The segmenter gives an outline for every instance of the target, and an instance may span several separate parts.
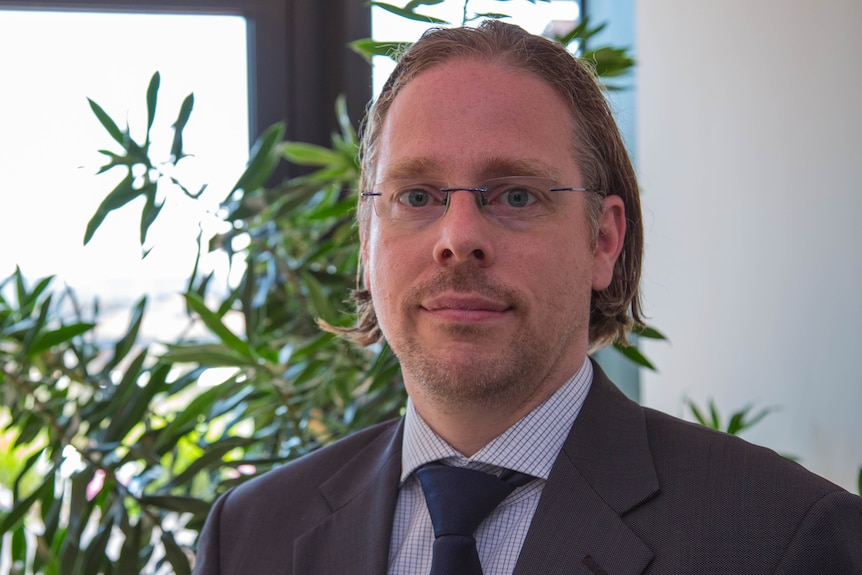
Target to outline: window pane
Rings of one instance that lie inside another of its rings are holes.
[[[242,170],[249,151],[245,19],[234,16],[159,15],[26,11],[0,11],[0,127],[0,277],[7,277],[18,264],[29,279],[54,274],[85,298],[97,293],[103,306],[135,300],[145,292],[151,293],[150,310],[169,304],[178,310],[184,284],[195,258],[197,223],[209,211],[214,211]],[[87,222],[103,198],[121,178],[120,172],[95,176],[104,159],[98,149],[119,150],[90,110],[87,96],[100,104],[123,127],[128,120],[133,138],[141,142],[146,126],[145,90],[154,71],[161,72],[160,102],[153,133],[157,157],[167,159],[173,132],[171,128],[185,95],[194,91],[195,107],[185,133],[184,151],[195,155],[179,164],[192,190],[209,183],[203,202],[179,201],[165,207],[161,221],[152,227],[147,246],[154,248],[142,262],[139,242],[140,200],[109,216],[86,248],[82,244]],[[149,324],[166,325],[157,319]]]
[[[580,6],[578,0],[551,0],[544,2],[509,2],[505,0],[474,0],[469,3],[468,17],[480,13],[503,13],[513,17],[507,21],[518,25],[535,34],[544,34],[553,21],[573,22],[579,20]],[[372,36],[375,40],[386,41],[415,41],[427,29],[434,25],[416,21],[411,21],[378,7],[372,7]],[[455,25],[460,25],[464,16],[464,2],[447,1],[434,6],[422,6],[417,9],[418,13],[444,20]],[[386,79],[394,67],[394,63],[391,59],[383,57],[375,57],[373,64],[374,94],[377,95]],[[404,0],[388,3],[401,7],[408,3]],[[478,20],[466,24],[472,26],[477,24]]]

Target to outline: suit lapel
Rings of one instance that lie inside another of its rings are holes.
[[[658,493],[658,484],[648,443],[643,413],[640,407],[626,398],[594,363],[595,374],[590,392],[553,468],[523,547],[514,575],[641,575],[652,560],[653,553],[622,520],[621,516]],[[294,574],[299,575],[317,575],[324,573],[378,574],[387,572],[389,544],[400,476],[403,423],[399,423],[366,447],[319,488],[332,508],[331,515],[296,541]]]
[[[640,575],[652,560],[653,553],[622,520],[623,515],[658,492],[658,483],[647,439],[646,428],[641,408],[626,398],[594,363],[595,374],[590,392],[555,464],[545,488],[514,573],[520,575],[582,574],[587,575]]]
[[[333,511],[331,515],[295,542],[295,575],[318,575],[322,573],[381,574],[387,571],[389,545],[401,471],[401,446],[403,427],[402,421],[388,433],[383,434],[356,456],[320,487],[320,491],[329,503]]]

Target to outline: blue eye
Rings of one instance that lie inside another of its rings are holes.
[[[519,208],[526,207],[536,199],[528,189],[522,187],[507,189],[501,196],[501,201],[508,207]]]
[[[415,189],[410,189],[404,190],[398,194],[397,201],[402,204],[412,207],[423,207],[428,205],[432,198],[428,191],[414,188]]]

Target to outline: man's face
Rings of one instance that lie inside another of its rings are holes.
[[[371,212],[362,247],[366,281],[383,333],[402,364],[407,390],[419,406],[428,401],[453,408],[494,404],[525,411],[544,399],[578,369],[586,356],[591,289],[607,287],[624,227],[620,198],[607,198],[601,225],[613,229],[594,242],[585,215],[585,192],[554,192],[555,212],[533,219],[502,223],[483,212],[473,191],[450,192],[448,209],[442,217],[422,226],[384,219]],[[572,153],[573,127],[565,102],[548,84],[531,74],[463,58],[443,64],[421,73],[396,96],[382,129],[375,179],[444,180],[452,187],[477,187],[488,179],[509,176],[544,176],[565,187],[582,187],[585,183]]]

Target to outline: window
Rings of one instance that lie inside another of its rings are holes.
[[[148,325],[164,330],[182,309],[179,296],[196,254],[197,221],[203,217],[201,209],[215,211],[244,166],[249,145],[246,56],[246,21],[239,16],[0,11],[0,53],[16,55],[0,60],[0,74],[9,88],[0,92],[0,178],[2,210],[9,216],[0,228],[0,275],[7,278],[19,264],[29,280],[56,274],[55,288],[68,284],[85,302],[98,295],[108,320],[114,308],[125,315],[130,303],[146,292],[151,296],[150,309],[158,315]],[[152,228],[155,249],[142,261],[137,231],[141,204],[134,203],[110,215],[87,247],[82,244],[86,224],[104,197],[120,180],[120,174],[95,175],[104,159],[96,150],[117,148],[88,107],[88,96],[100,104],[121,126],[127,120],[134,138],[142,141],[146,123],[145,95],[149,78],[157,70],[162,77],[153,141],[170,146],[172,126],[186,93],[195,92],[196,103],[186,134],[185,149],[195,156],[184,161],[192,174],[203,175],[210,184],[201,202],[176,203],[165,210],[166,219]]]
[[[494,13],[501,12],[512,16],[511,22],[516,24],[535,34],[541,34],[555,21],[578,21],[580,13],[580,4],[575,0],[553,0],[535,3],[523,2],[507,2],[499,0],[474,0],[468,4],[470,13]],[[372,33],[375,40],[388,41],[413,41],[432,25],[416,21],[409,21],[375,6],[372,10]],[[442,19],[454,24],[461,24],[463,16],[464,2],[444,2],[435,6],[424,6],[418,9],[418,13]],[[390,58],[377,57],[374,63],[374,93],[377,94],[394,67],[394,63]],[[405,2],[392,2],[400,6]]]
[[[141,263],[136,231],[138,218],[133,206],[110,216],[87,248],[81,247],[86,222],[112,185],[110,175],[94,176],[103,158],[94,152],[112,144],[87,106],[86,97],[91,97],[120,121],[128,113],[132,132],[141,127],[146,85],[155,69],[162,73],[159,118],[162,131],[169,129],[185,93],[195,91],[196,103],[187,134],[186,149],[197,156],[189,162],[208,163],[199,171],[210,181],[210,209],[222,199],[244,163],[250,141],[276,121],[286,121],[288,139],[326,143],[335,125],[333,102],[337,94],[346,90],[351,115],[357,123],[370,94],[368,65],[346,48],[347,41],[369,35],[368,8],[347,0],[341,10],[305,0],[178,0],[170,2],[117,0],[83,2],[52,0],[30,3],[0,0],[0,71],[6,88],[0,95],[0,205],[6,214],[16,214],[0,232],[0,276],[7,277],[18,263],[29,279],[55,273],[84,297],[98,292],[104,308],[106,293],[123,309],[143,291],[177,301],[194,254],[195,213],[173,227],[187,236],[155,250]],[[325,48],[341,43],[343,51]]]

